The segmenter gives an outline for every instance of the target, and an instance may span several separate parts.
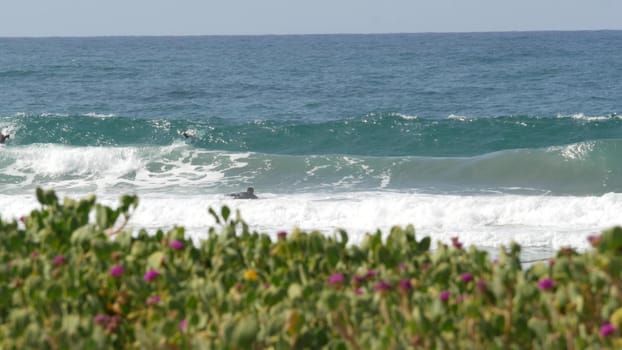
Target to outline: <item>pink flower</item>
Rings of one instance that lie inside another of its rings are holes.
[[[101,326],[111,333],[115,332],[122,321],[122,318],[118,315],[111,316],[103,314],[99,314],[95,316],[94,315],[93,322],[96,324]]]
[[[352,279],[354,285],[362,285],[365,281],[365,277],[357,275],[354,275]]]
[[[181,332],[185,332],[187,328],[187,321],[188,320],[184,319],[182,320],[181,320],[179,324],[179,328]]]
[[[468,283],[473,280],[473,275],[469,273],[463,273],[460,277],[460,278],[464,283]]]
[[[147,305],[151,305],[159,303],[161,299],[160,298],[159,296],[155,295],[153,295],[148,298],[146,302]]]
[[[117,329],[122,320],[120,316],[119,315],[109,316],[109,318],[106,326],[106,330],[111,333],[115,332]]]
[[[377,276],[378,272],[372,269],[369,269],[366,274],[365,277],[368,279],[373,279]]]
[[[143,279],[148,282],[153,280],[157,278],[160,274],[159,272],[153,269],[150,269],[150,270],[146,272]]]
[[[363,294],[363,290],[360,288],[356,288],[354,291],[355,294],[357,295],[361,295]]]
[[[103,314],[99,314],[95,316],[94,315],[93,322],[100,325],[104,325],[107,324],[110,318],[108,315]]]
[[[392,286],[389,282],[382,280],[380,281],[379,281],[374,285],[374,289],[378,292],[386,292],[390,291],[393,287]]]
[[[452,244],[453,246],[458,249],[462,249],[463,248],[463,244],[460,242],[458,237],[453,237],[451,238]]]
[[[118,264],[119,265],[113,265],[115,266],[111,267],[109,272],[112,277],[119,277],[123,274],[124,270],[124,268],[123,266]]]
[[[609,336],[617,331],[617,328],[613,326],[608,322],[601,327],[599,332],[600,336],[604,337],[608,337]]]
[[[331,275],[328,280],[328,284],[332,286],[337,286],[341,285],[344,281],[344,275],[340,273],[336,273],[332,275]]]
[[[183,242],[179,240],[174,240],[169,243],[169,247],[176,250],[179,250],[184,248],[184,242]]]
[[[287,236],[287,232],[285,231],[279,231],[277,234],[278,239],[283,240],[285,240]]]
[[[541,290],[549,290],[554,288],[555,284],[554,280],[550,278],[546,278],[540,280],[537,285]]]
[[[400,281],[398,287],[401,292],[407,292],[411,290],[412,289],[412,285],[409,279],[404,279]]]
[[[592,247],[596,247],[595,248],[599,246],[601,242],[601,236],[590,235],[587,239],[592,246]]]
[[[53,257],[52,264],[54,266],[60,266],[65,264],[66,263],[66,259],[63,255],[59,255],[54,258]]]
[[[439,296],[440,300],[444,302],[446,302],[448,301],[450,296],[450,292],[448,291],[442,291]]]

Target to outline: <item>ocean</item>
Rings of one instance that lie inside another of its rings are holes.
[[[414,224],[418,234],[447,244],[456,235],[466,244],[493,251],[515,240],[523,246],[524,261],[551,257],[559,247],[588,248],[587,236],[622,222],[622,36],[622,34],[618,31],[539,32],[349,35],[47,38],[0,38],[0,129],[12,137],[0,149],[0,215],[5,219],[17,218],[36,208],[35,187],[55,189],[61,197],[80,198],[94,192],[101,201],[114,206],[121,194],[137,193],[141,202],[129,226],[153,231],[180,225],[197,241],[214,222],[206,209],[226,205],[239,210],[252,229],[274,235],[280,230],[317,229],[329,235],[342,227],[356,244],[365,232],[388,231],[392,225]],[[260,200],[234,200],[225,195],[251,186]]]

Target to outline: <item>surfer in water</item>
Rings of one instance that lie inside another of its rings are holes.
[[[192,138],[196,136],[194,132],[191,130],[186,130],[188,131],[179,132],[181,133],[179,134],[185,138]]]
[[[258,198],[254,193],[254,188],[249,186],[245,192],[234,193],[227,195],[232,197],[235,199],[258,199]]]
[[[6,140],[10,138],[10,135],[9,134],[5,135],[4,134],[0,132],[0,144],[4,144]]]

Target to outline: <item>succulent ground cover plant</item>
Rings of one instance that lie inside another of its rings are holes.
[[[269,235],[250,231],[247,224],[225,206],[217,213],[210,208],[218,226],[207,228],[208,237],[194,245],[179,227],[151,234],[123,230],[139,200],[134,196],[123,196],[116,210],[96,203],[95,197],[59,200],[53,191],[36,190],[41,207],[18,221],[0,221],[0,349],[104,349],[108,348],[167,349],[285,349],[312,348],[359,349],[586,349],[621,348],[622,306],[622,228],[615,227],[589,239],[595,249],[580,253],[564,248],[549,262],[535,264],[524,270],[519,259],[520,246],[516,244],[501,249],[498,259],[493,262],[485,251],[464,247],[457,237],[448,245],[440,244],[432,251],[430,237],[417,240],[413,226],[395,227],[385,235],[378,231],[367,235],[360,245],[348,244],[348,233],[339,230],[334,236],[296,230]]]

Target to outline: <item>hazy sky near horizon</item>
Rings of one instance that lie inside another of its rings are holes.
[[[367,33],[425,32],[517,31],[538,30],[581,30],[622,29],[622,0],[383,0],[321,0],[307,1],[285,0],[230,0],[224,1],[192,0],[6,0],[0,3],[0,36],[103,36],[126,35],[201,35]]]

